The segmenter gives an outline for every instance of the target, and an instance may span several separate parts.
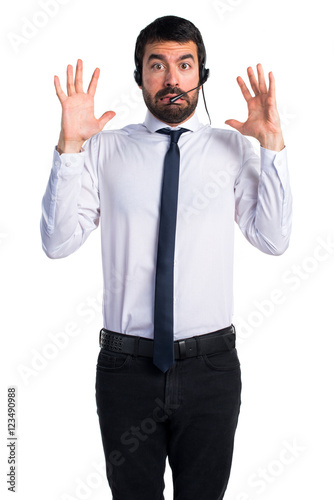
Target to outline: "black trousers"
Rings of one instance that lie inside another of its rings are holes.
[[[235,433],[240,409],[241,380],[239,359],[235,348],[210,355],[203,354],[193,357],[175,361],[174,365],[164,374],[153,365],[152,358],[111,352],[101,347],[98,358],[96,376],[96,402],[106,463],[106,473],[114,500],[164,500],[164,470],[167,456],[172,472],[174,491],[174,500],[221,500],[224,496],[230,473]]]

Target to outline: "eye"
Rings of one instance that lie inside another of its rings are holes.
[[[182,62],[184,63],[180,63],[182,64],[180,65],[182,69],[186,69],[185,70],[190,68],[190,64],[186,62]]]
[[[163,67],[162,63],[156,63],[153,65],[153,69],[158,70],[158,71],[162,69],[163,69]]]

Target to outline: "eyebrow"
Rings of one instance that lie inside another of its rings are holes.
[[[162,54],[156,54],[152,53],[148,58],[148,61],[146,62],[150,62],[152,60],[156,59],[165,61],[166,59],[166,57]],[[181,61],[187,59],[191,59],[195,62],[194,56],[190,53],[188,54],[181,55],[178,59],[178,61]]]

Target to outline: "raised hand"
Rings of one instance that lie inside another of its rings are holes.
[[[248,119],[244,122],[240,122],[236,120],[232,119],[225,121],[226,124],[236,129],[244,135],[252,136],[259,140],[262,147],[278,151],[284,148],[284,143],[281,129],[279,116],[276,105],[275,88],[275,80],[272,72],[269,73],[269,88],[267,89],[262,66],[259,63],[257,66],[258,80],[257,80],[251,67],[247,69],[250,85],[255,95],[253,97],[243,80],[239,75],[237,81],[248,106]]]
[[[73,83],[73,66],[67,65],[67,96],[62,89],[58,76],[54,76],[54,84],[56,89],[56,93],[62,105],[62,113],[61,130],[57,148],[60,153],[75,153],[80,151],[81,147],[85,141],[102,130],[106,123],[115,116],[115,112],[111,111],[107,111],[97,120],[94,115],[94,98],[100,72],[99,68],[95,69],[86,94],[83,90],[83,63],[81,59],[78,59],[76,69],[75,81]]]

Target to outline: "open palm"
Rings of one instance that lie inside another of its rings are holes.
[[[106,111],[98,120],[94,115],[94,98],[100,72],[99,68],[95,69],[86,94],[83,90],[83,61],[78,58],[75,79],[73,82],[73,66],[67,65],[67,94],[62,90],[58,76],[53,77],[57,95],[62,105],[62,110],[61,139],[64,144],[82,144],[92,136],[101,131],[107,122],[115,116],[115,112],[111,111]]]
[[[248,118],[244,123],[233,119],[225,121],[226,124],[236,129],[244,135],[255,137],[260,141],[261,145],[265,144],[267,137],[271,136],[279,139],[283,141],[280,124],[280,120],[276,105],[275,90],[275,80],[272,72],[269,73],[269,87],[268,89],[265,81],[264,74],[261,64],[257,64],[258,80],[257,80],[251,67],[248,68],[247,71],[251,87],[254,93],[253,97],[240,75],[237,79],[239,86],[248,106]]]

